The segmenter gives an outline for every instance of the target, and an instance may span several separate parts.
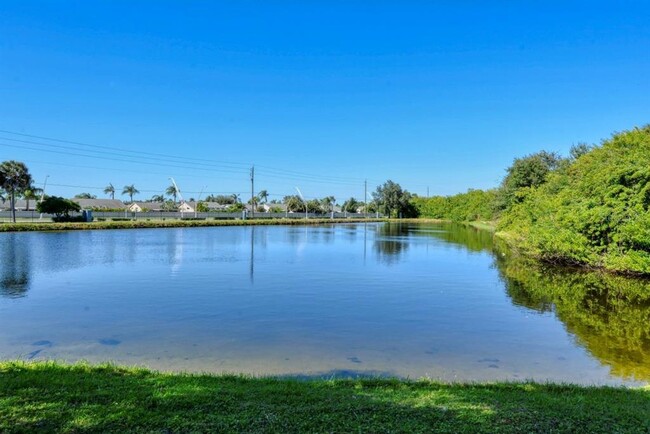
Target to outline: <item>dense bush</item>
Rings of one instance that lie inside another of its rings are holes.
[[[495,202],[497,195],[497,190],[469,190],[468,192],[446,197],[440,196],[436,196],[429,198],[416,198],[412,199],[420,217],[451,220],[461,222],[465,221],[492,220],[495,216]]]
[[[537,187],[522,188],[518,191],[519,201],[506,209],[499,222],[498,229],[505,232],[514,244],[524,251],[547,261],[578,264],[606,268],[611,270],[650,274],[650,126],[616,134],[600,146],[586,152],[548,175],[547,182]]]

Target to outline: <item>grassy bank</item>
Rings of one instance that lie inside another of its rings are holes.
[[[383,219],[297,219],[280,218],[276,219],[223,220],[176,220],[154,221],[141,220],[131,221],[107,221],[86,223],[12,223],[0,224],[0,232],[50,231],[89,230],[128,229],[155,228],[198,227],[229,226],[274,225],[318,225],[336,223],[359,223],[387,221]]]
[[[0,432],[352,432],[400,432],[497,433],[544,432],[637,433],[650,431],[650,390],[543,385],[533,383],[473,385],[441,384],[424,381],[408,382],[393,380],[318,380],[306,381],[228,376],[165,374],[139,369],[129,369],[110,366],[62,365],[49,362],[34,363],[4,362],[0,364]]]

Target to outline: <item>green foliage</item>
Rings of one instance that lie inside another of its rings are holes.
[[[75,195],[74,197],[80,199],[97,199],[97,196],[86,192]]]
[[[237,195],[210,195],[206,197],[206,202],[215,202],[222,205],[229,205],[234,204],[238,202],[237,197]]]
[[[70,212],[80,212],[80,205],[73,201],[60,197],[50,196],[37,204],[37,211],[46,214],[54,214],[59,221],[71,221]]]
[[[305,204],[301,198],[297,195],[291,195],[289,196],[285,196],[283,200],[284,204],[287,206],[287,210],[291,212],[305,212]]]
[[[10,201],[13,222],[16,222],[15,211],[15,201],[16,195],[20,194],[31,187],[32,183],[32,178],[27,167],[24,163],[12,160],[1,162],[0,165],[0,188],[8,194]]]
[[[237,202],[239,203],[234,203],[227,208],[227,212],[232,213],[236,212],[240,212],[247,208],[245,206],[245,205],[241,203]]]
[[[507,173],[501,185],[497,199],[496,206],[500,209],[506,209],[521,200],[519,193],[522,189],[538,187],[545,183],[550,173],[559,168],[564,161],[558,154],[542,151],[522,158],[515,159],[512,165],[507,169]]]
[[[342,207],[342,211],[344,212],[353,213],[357,213],[360,208],[363,207],[363,202],[358,202],[355,198],[351,197],[343,203]]]
[[[374,201],[381,212],[389,217],[403,217],[405,218],[417,216],[417,210],[411,201],[412,195],[407,191],[402,189],[400,185],[388,179],[383,185],[377,187],[376,191],[372,193]]]
[[[128,195],[130,199],[131,202],[133,202],[133,196],[134,196],[140,193],[133,184],[132,185],[128,185],[124,186],[122,193],[122,195]]]
[[[547,175],[547,182],[536,187],[523,188],[518,191],[518,200],[504,212],[497,229],[504,232],[510,241],[524,252],[550,262],[568,263],[607,268],[614,271],[650,274],[650,125],[617,134],[602,144],[573,160],[564,167]]]
[[[199,212],[207,212],[210,210],[208,206],[203,202],[199,202],[196,206],[196,211]]]
[[[491,220],[495,218],[495,202],[497,195],[497,190],[469,190],[468,192],[446,197],[440,196],[436,196],[429,198],[414,198],[412,201],[417,210],[420,217],[450,220],[457,222],[484,220]]]

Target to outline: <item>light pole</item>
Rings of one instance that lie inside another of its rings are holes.
[[[305,218],[308,219],[308,210],[307,203],[298,187],[295,187],[299,195],[305,206]]]
[[[47,181],[49,177],[49,175],[46,175],[43,185],[42,194],[41,193],[40,203],[43,203],[45,194],[46,184],[47,186]],[[43,217],[43,213],[40,213],[39,219],[42,219]]]
[[[199,217],[198,216],[198,208],[200,201],[202,195],[207,186],[203,186],[198,197],[195,208],[195,218]]]

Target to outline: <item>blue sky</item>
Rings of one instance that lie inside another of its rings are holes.
[[[573,143],[598,142],[615,131],[650,123],[650,2],[624,2],[333,1],[321,2],[295,1],[176,1],[4,1],[0,3],[0,130],[0,156],[25,161],[39,184],[49,174],[48,193],[69,196],[85,191],[102,196],[101,188],[110,182],[119,188],[134,182],[143,199],[163,190],[173,175],[188,198],[201,192],[250,194],[248,166],[256,164],[256,190],[267,189],[275,198],[294,193],[297,185],[306,196],[362,197],[364,178],[371,188],[390,178],[417,194],[447,194],[496,186],[514,157],[545,149],[566,153]],[[104,149],[11,134],[20,133],[119,149]],[[151,153],[182,157],[172,159]]]

